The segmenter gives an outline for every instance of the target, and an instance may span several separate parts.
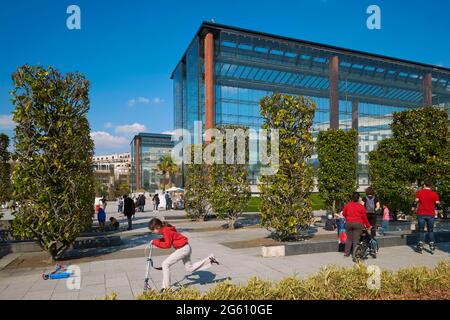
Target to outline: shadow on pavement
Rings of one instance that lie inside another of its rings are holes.
[[[231,277],[227,277],[218,279],[216,279],[216,274],[213,273],[208,271],[198,271],[186,276],[181,280],[175,283],[174,286],[179,287],[188,287],[194,285],[199,285],[210,284],[219,283],[227,280],[231,280]],[[188,282],[185,281],[190,281]]]

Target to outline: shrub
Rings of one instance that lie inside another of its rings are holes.
[[[9,144],[9,137],[5,134],[1,133],[0,136],[0,204],[3,204],[11,199],[11,166],[9,162],[11,157],[8,150]],[[2,213],[0,208],[0,219]]]
[[[203,161],[197,164],[194,161],[194,148],[202,149],[205,147],[192,145],[187,147],[187,150],[191,149],[191,164],[184,164],[185,184],[185,192],[184,196],[186,213],[188,218],[192,220],[198,220],[203,219],[211,212],[211,206],[209,202],[210,188],[210,181],[208,167]]]
[[[424,107],[426,108],[415,109],[394,113],[391,125],[392,137],[381,141],[376,150],[369,153],[369,175],[376,192],[382,201],[386,202],[395,211],[410,212],[411,203],[414,199],[414,191],[412,187],[426,178],[432,179],[443,202],[450,202],[450,138],[448,128],[448,114],[446,110],[436,107]]]
[[[310,225],[312,218],[311,194],[313,187],[313,167],[308,162],[313,154],[313,137],[311,132],[316,104],[310,99],[280,94],[274,94],[265,98],[260,101],[261,113],[264,119],[263,129],[279,129],[279,167],[277,172],[272,175],[262,176],[260,185],[261,195],[261,224],[273,232],[274,237],[279,240],[286,240],[297,236],[299,229]]]
[[[197,300],[201,299],[214,300],[356,300],[389,299],[393,300],[416,299],[450,299],[450,264],[447,260],[438,264],[435,268],[417,267],[402,269],[396,272],[382,271],[381,276],[381,287],[377,290],[372,290],[367,287],[367,282],[369,275],[367,268],[364,264],[358,264],[350,268],[332,266],[324,268],[314,276],[304,279],[295,276],[286,278],[276,283],[255,278],[251,278],[245,284],[233,284],[228,280],[217,285],[203,293],[194,288],[183,288],[179,290],[162,293],[152,290],[144,293],[137,298],[141,300]]]
[[[19,205],[14,210],[15,217],[13,227],[14,234],[21,238],[36,238],[44,249],[49,252],[53,258],[59,258],[81,232],[91,225],[94,208],[94,191],[92,165],[93,147],[87,115],[89,108],[89,83],[80,73],[70,73],[63,75],[51,67],[45,69],[39,66],[22,66],[12,75],[15,87],[11,94],[16,108],[12,119],[17,123],[15,130],[16,137],[15,150],[17,158],[13,173],[13,198]]]
[[[357,131],[353,129],[348,131],[340,130],[331,129],[319,132],[316,144],[319,163],[318,174],[318,186],[321,198],[327,203],[327,209],[334,213],[350,199],[351,193],[357,189],[357,159],[358,137]]]
[[[235,229],[237,220],[242,214],[247,207],[251,197],[251,192],[248,177],[249,173],[248,162],[248,137],[245,137],[245,146],[239,145],[239,138],[236,144],[234,136],[230,136],[230,140],[226,139],[221,139],[223,142],[223,148],[214,148],[214,141],[205,149],[206,153],[211,146],[213,156],[220,149],[222,153],[223,163],[214,163],[209,166],[211,180],[209,198],[213,210],[219,217],[228,221],[228,226]],[[226,131],[230,132],[233,130],[242,130],[241,133],[245,132],[245,128],[236,126],[225,126],[217,129],[221,131],[222,137],[226,137]],[[227,148],[233,149],[233,163],[225,162]],[[238,160],[238,151],[244,150],[245,158],[242,164]]]

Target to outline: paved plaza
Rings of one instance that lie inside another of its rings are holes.
[[[318,272],[321,268],[329,265],[352,266],[351,258],[344,258],[341,253],[323,253],[272,258],[262,258],[260,247],[233,249],[223,243],[264,238],[268,233],[265,229],[254,227],[235,230],[219,230],[224,221],[192,222],[179,218],[184,212],[176,211],[153,213],[146,207],[147,212],[136,214],[135,227],[132,231],[122,231],[118,234],[123,238],[123,244],[117,247],[93,249],[77,252],[81,256],[63,263],[79,266],[81,271],[81,288],[77,290],[69,290],[66,283],[67,279],[43,281],[41,273],[52,271],[54,267],[43,254],[29,253],[4,257],[0,260],[16,258],[0,271],[0,299],[103,299],[106,294],[117,293],[119,299],[132,299],[143,292],[143,281],[145,270],[144,249],[150,238],[146,226],[151,216],[165,217],[189,238],[193,250],[192,259],[197,260],[205,257],[213,252],[222,264],[205,271],[197,272],[185,278],[184,267],[180,262],[172,267],[173,275],[172,282],[179,281],[181,285],[194,286],[201,290],[206,290],[215,284],[228,279],[235,283],[245,282],[248,278],[253,276],[274,281],[293,275],[304,277]],[[383,269],[395,270],[412,266],[435,266],[439,261],[450,260],[450,243],[440,243],[434,256],[427,253],[419,256],[411,247],[405,246],[382,248],[377,259],[369,259],[364,263],[377,265]],[[125,228],[125,220],[116,213],[116,206],[111,202],[107,208],[108,216],[118,216],[121,222],[121,228]],[[161,287],[162,271],[152,270],[151,276],[158,289]],[[154,260],[156,265],[160,266],[167,253],[156,250]]]

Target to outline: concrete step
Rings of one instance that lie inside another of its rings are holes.
[[[262,257],[273,257],[319,253],[332,252],[337,252],[339,247],[337,238],[334,240],[309,240],[301,242],[285,243],[280,245],[266,246],[262,246]],[[380,248],[386,247],[401,246],[407,245],[410,246],[416,245],[418,240],[418,233],[403,233],[397,234],[393,233],[389,233],[385,236],[381,236],[377,237]],[[450,242],[450,232],[435,232],[436,243]]]
[[[0,260],[0,271],[7,267],[10,264],[23,255],[20,253],[10,253],[5,256],[3,256]]]

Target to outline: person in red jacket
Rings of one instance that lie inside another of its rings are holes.
[[[170,266],[179,261],[182,261],[188,274],[197,271],[204,270],[210,268],[212,264],[219,264],[218,260],[212,254],[206,258],[195,263],[191,263],[191,254],[192,250],[187,238],[178,232],[174,226],[163,222],[156,218],[152,218],[149,223],[149,230],[153,233],[162,235],[161,239],[152,240],[152,245],[162,249],[168,249],[172,247],[176,250],[166,258],[162,263],[163,277],[162,290],[170,288],[171,279],[170,278]]]
[[[354,192],[352,195],[352,201],[346,204],[343,209],[343,215],[346,219],[346,223],[347,239],[345,245],[344,253],[347,258],[351,253],[353,257],[354,250],[359,241],[364,227],[370,228],[371,226],[368,220],[365,207],[361,204],[360,200],[360,196],[358,192]]]

